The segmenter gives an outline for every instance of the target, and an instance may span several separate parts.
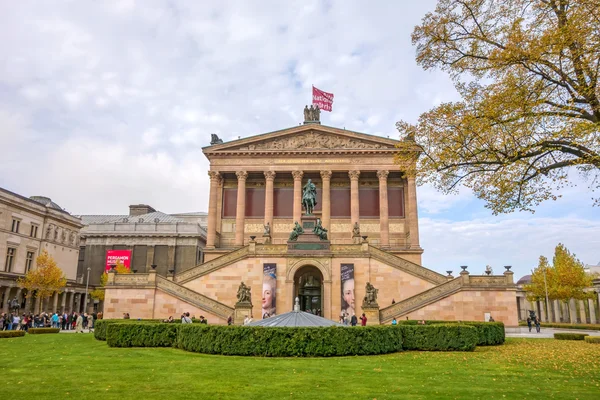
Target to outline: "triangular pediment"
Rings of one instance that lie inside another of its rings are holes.
[[[393,150],[398,141],[377,136],[314,124],[309,124],[301,126],[254,136],[203,148],[204,154],[220,154],[234,152],[269,152],[310,151],[363,150]]]

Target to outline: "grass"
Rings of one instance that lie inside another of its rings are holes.
[[[148,399],[339,399],[453,399],[457,398],[478,399],[540,399],[545,398],[598,399],[600,391],[600,346],[586,343],[548,339],[508,339],[504,346],[480,347],[474,352],[408,352],[379,356],[300,359],[213,356],[191,353],[169,348],[109,348],[106,343],[94,340],[92,335],[59,334],[55,335],[28,335],[23,338],[0,339],[0,376],[11,393],[26,394],[27,398]]]

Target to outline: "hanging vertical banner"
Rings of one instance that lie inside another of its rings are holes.
[[[323,111],[327,111],[332,112],[332,106],[334,95],[333,93],[328,93],[321,90],[313,86],[312,91],[313,99],[312,104],[319,107],[319,109]]]
[[[131,261],[131,250],[107,250],[106,255],[106,260],[105,271],[111,270],[111,265],[116,265],[118,260],[128,269],[130,269]]]
[[[355,314],[355,302],[354,289],[355,285],[354,276],[354,264],[341,264],[341,312],[351,317],[351,316]]]
[[[276,264],[270,264],[265,263],[263,266],[263,280],[262,303],[262,318],[264,319],[276,315]]]

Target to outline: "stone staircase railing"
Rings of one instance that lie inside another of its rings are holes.
[[[369,245],[369,252],[372,257],[380,261],[387,263],[392,266],[434,284],[443,284],[447,281],[447,277],[443,275],[411,262],[395,255],[381,250],[373,246]]]
[[[174,279],[176,283],[182,284],[204,275],[247,257],[249,253],[249,246],[244,246],[237,250],[231,252],[212,260],[199,265],[183,272],[176,274]]]
[[[180,285],[161,276],[156,276],[156,287],[161,290],[172,295],[197,307],[212,313],[226,320],[229,316],[233,315],[234,309],[226,305],[206,296]]]
[[[463,286],[463,281],[462,277],[459,277],[439,285],[428,290],[384,308],[380,310],[380,319],[381,323],[385,323],[389,322],[395,317],[397,318],[416,310],[461,290]]]

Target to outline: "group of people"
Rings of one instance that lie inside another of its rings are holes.
[[[0,314],[0,330],[21,330],[28,331],[29,328],[57,328],[63,330],[74,330],[82,333],[85,328],[91,332],[93,328],[95,319],[102,318],[102,313],[94,313],[90,314],[84,313],[64,313],[60,314],[56,312],[50,314],[42,311],[39,315],[31,313],[20,316],[16,313],[4,313]]]
[[[532,325],[534,325],[537,333],[540,333],[541,328],[540,327],[540,321],[538,317],[536,316],[532,317],[528,317],[527,319],[527,323],[529,331],[530,333],[532,329]]]
[[[342,311],[340,315],[339,322],[341,324],[348,326],[348,325],[353,326],[357,326],[359,319],[361,323],[361,326],[366,326],[367,322],[367,318],[365,314],[363,313],[360,318],[357,318],[355,314],[354,313],[350,316],[347,312]]]

